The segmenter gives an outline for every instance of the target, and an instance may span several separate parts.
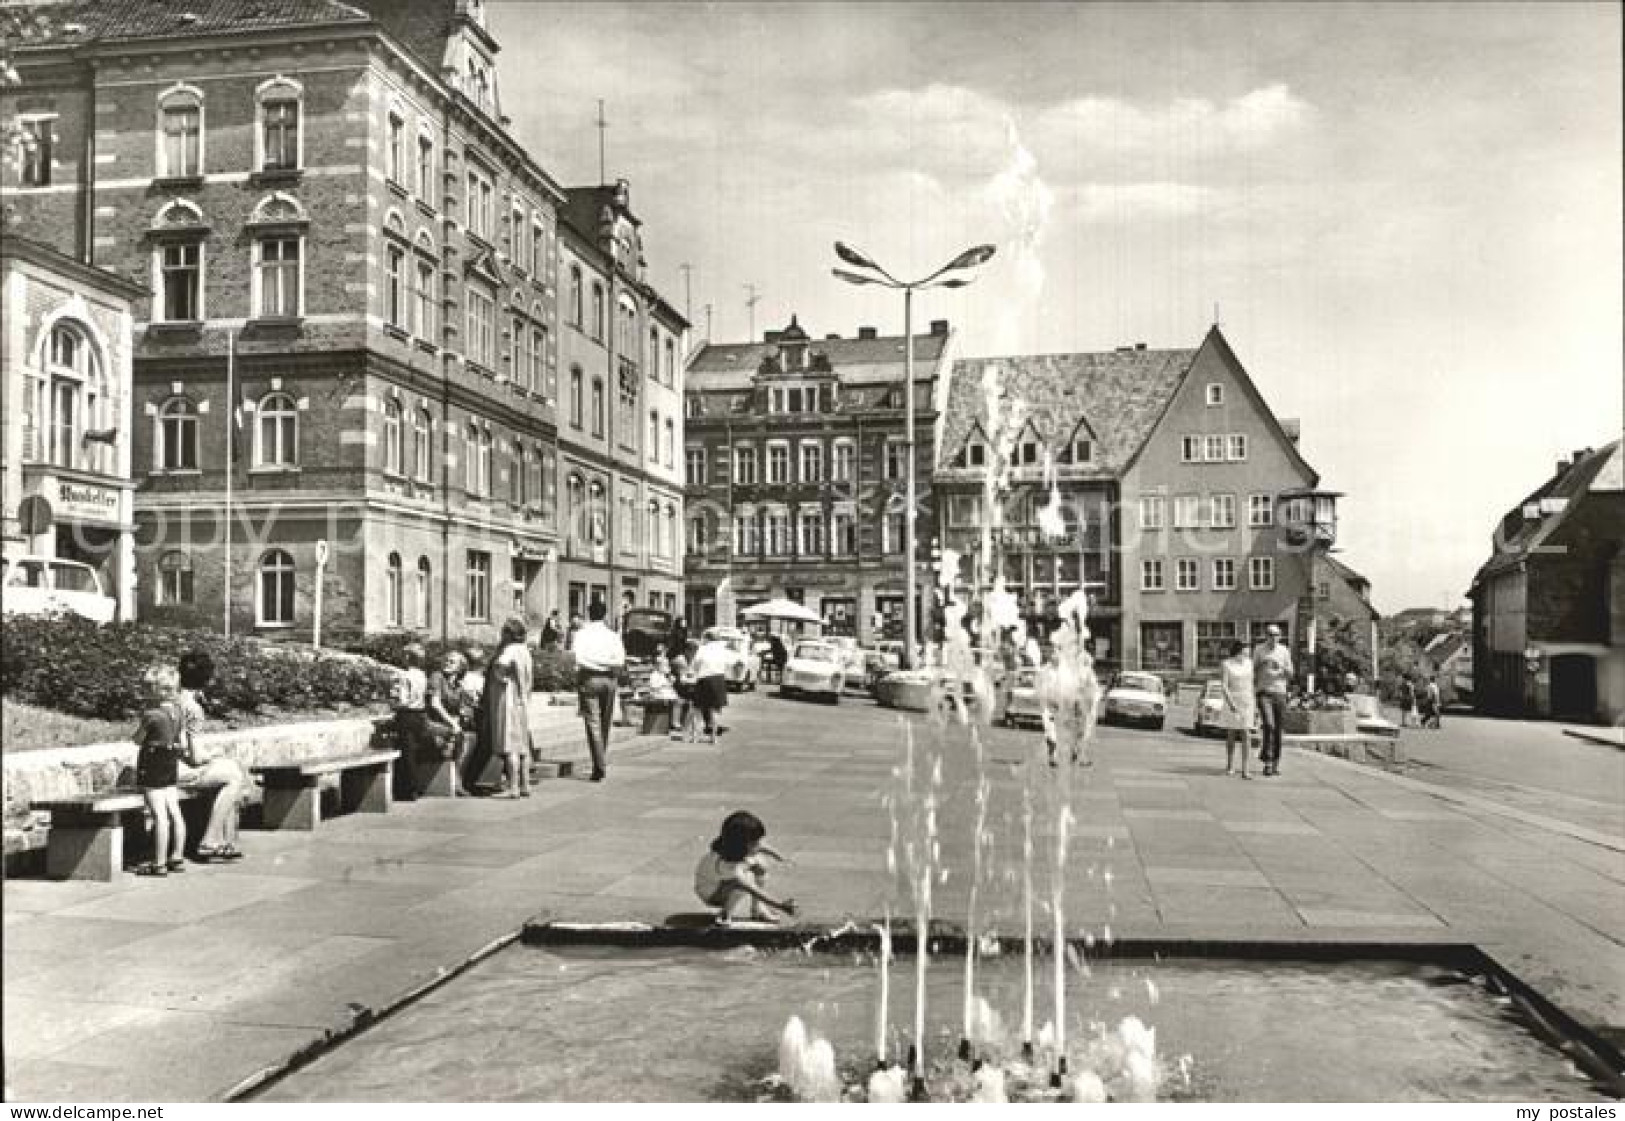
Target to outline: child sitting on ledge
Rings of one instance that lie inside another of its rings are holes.
[[[747,811],[738,811],[728,816],[696,868],[694,883],[696,893],[703,902],[719,909],[718,922],[746,920],[778,923],[797,912],[794,899],[777,900],[764,891],[766,870],[761,858],[770,857],[781,862],[786,859],[765,844],[766,828],[758,818]]]

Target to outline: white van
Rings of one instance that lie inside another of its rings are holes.
[[[5,614],[28,615],[76,614],[99,623],[111,622],[117,614],[117,600],[103,592],[97,572],[90,566],[76,561],[31,555],[0,557],[0,608]]]

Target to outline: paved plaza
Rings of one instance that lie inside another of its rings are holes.
[[[749,807],[767,822],[771,843],[794,859],[788,886],[811,924],[877,915],[896,893],[884,865],[891,820],[880,799],[901,756],[901,716],[857,697],[831,708],[760,695],[736,698],[717,747],[618,733],[608,781],[547,780],[530,800],[430,799],[330,822],[314,835],[246,831],[242,864],[194,866],[183,876],[109,884],[14,879],[4,884],[5,1073],[9,1100],[208,1100],[450,970],[531,918],[660,920],[699,909],[689,887],[694,864],[726,811]],[[1072,929],[1127,937],[1476,943],[1589,1026],[1617,1034],[1625,1019],[1625,804],[1617,789],[1586,798],[1528,788],[1460,789],[1289,749],[1280,778],[1245,781],[1222,775],[1223,744],[1182,734],[1102,730],[1093,767],[1077,772],[1067,890]],[[974,761],[961,729],[943,747],[942,861],[950,873],[936,893],[939,915],[963,919],[972,849]],[[1036,732],[993,730],[987,750],[994,865],[1006,872],[1018,844],[1022,761],[1042,743]],[[571,710],[543,712],[544,739],[574,745]],[[933,738],[928,720],[914,717],[921,752]]]

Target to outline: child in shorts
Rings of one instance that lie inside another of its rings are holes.
[[[184,715],[179,704],[179,674],[173,667],[158,665],[149,668],[142,677],[142,692],[149,706],[142,716],[133,740],[138,746],[136,785],[141,789],[154,821],[154,854],[152,860],[137,869],[138,875],[161,876],[186,870],[183,856],[186,840],[186,826],[181,813],[177,788],[185,745]]]
[[[766,893],[764,886],[767,872],[761,858],[770,857],[784,863],[784,858],[765,844],[766,828],[758,818],[747,811],[738,811],[728,816],[696,868],[694,883],[696,893],[703,902],[719,910],[718,921],[747,920],[778,923],[797,912],[793,898],[776,899]]]

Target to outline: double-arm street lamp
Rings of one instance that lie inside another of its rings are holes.
[[[833,270],[835,276],[854,285],[876,285],[902,291],[904,295],[906,493],[905,527],[906,569],[905,632],[903,668],[913,668],[918,637],[916,591],[916,466],[914,412],[914,358],[912,320],[912,299],[915,291],[933,288],[956,288],[966,286],[975,278],[957,275],[984,263],[994,255],[996,246],[984,244],[965,250],[944,266],[923,279],[910,282],[900,281],[863,253],[842,242],[835,242],[835,251],[840,260],[863,272],[839,268]]]

